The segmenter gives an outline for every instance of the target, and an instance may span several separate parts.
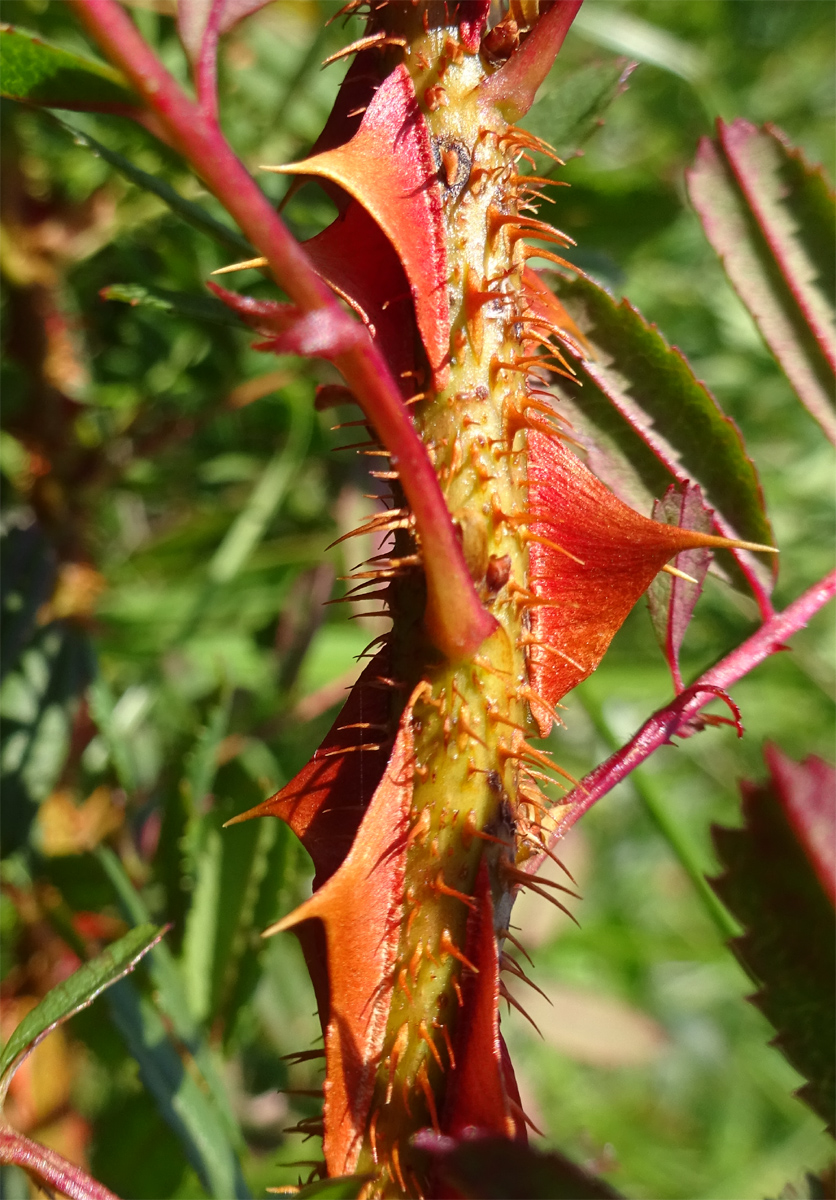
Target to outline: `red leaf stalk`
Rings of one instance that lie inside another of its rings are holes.
[[[70,0],[81,20],[112,63],[122,70],[160,122],[171,143],[180,151],[224,206],[256,249],[265,257],[275,278],[301,312],[339,309],[337,302],[222,135],[214,120],[187,98],[139,34],[116,0]],[[494,623],[479,603],[435,475],[409,419],[388,366],[374,344],[368,340],[334,356],[335,363],[382,440],[397,458],[398,468],[426,554],[425,569],[435,617],[434,640],[446,655],[461,656],[474,652],[494,628]]]

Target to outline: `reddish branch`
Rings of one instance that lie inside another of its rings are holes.
[[[632,739],[586,776],[566,799],[572,806],[556,829],[552,839],[552,847],[591,806],[645,761],[655,750],[666,744],[696,716],[702,708],[741,679],[772,654],[784,649],[786,640],[803,627],[836,593],[836,570],[812,587],[781,613],[776,614],[755,633],[671,702],[650,717]],[[539,855],[527,863],[524,869],[534,874],[543,861]]]
[[[321,314],[336,329],[350,321],[264,195],[225,140],[214,119],[212,105],[206,110],[192,102],[180,89],[115,0],[70,0],[81,20],[111,62],[120,68],[157,118],[166,135],[228,211],[252,244],[267,260],[274,277],[302,314]],[[436,618],[431,632],[438,647],[451,658],[468,657],[492,632],[496,624],[478,600],[463,556],[460,543],[430,461],[414,429],[386,363],[370,338],[364,337],[334,354],[332,358],[390,454],[413,512],[422,547],[429,606]],[[206,64],[201,62],[200,77],[208,83]]]
[[[83,1169],[69,1162],[54,1151],[37,1143],[7,1127],[0,1129],[0,1164],[17,1166],[25,1170],[44,1190],[55,1191],[73,1200],[118,1200],[113,1193],[86,1173]]]

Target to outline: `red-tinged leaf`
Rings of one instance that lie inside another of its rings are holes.
[[[834,442],[836,438],[836,317],[833,305],[836,215],[834,196],[820,169],[811,167],[780,131],[768,125],[760,129],[741,119],[729,125],[718,119],[716,140],[702,139],[694,166],[688,174],[689,194],[711,244],[720,257],[733,287],[749,310],[767,344],[801,400]]]
[[[557,276],[556,291],[588,345],[587,357],[568,352],[581,387],[559,380],[555,388],[561,400],[560,408],[572,424],[574,437],[583,445],[588,466],[623,500],[646,513],[671,484],[697,483],[714,514],[714,531],[728,537],[772,546],[773,539],[755,466],[747,456],[737,426],[723,414],[709,390],[697,380],[685,358],[625,300],[618,303],[598,284],[584,276],[571,280]],[[770,597],[778,565],[762,561],[746,550],[722,551],[717,557],[733,583],[753,593],[765,617],[772,612]]]
[[[418,328],[438,387],[443,386],[447,372],[450,331],[447,279],[446,245],[440,188],[428,130],[416,100],[412,81],[404,65],[397,67],[375,93],[364,114],[358,130],[349,142],[294,164],[271,169],[294,174],[313,175],[336,183],[361,203],[391,241],[406,272],[415,307]],[[391,156],[391,145],[398,144],[398,156]],[[376,170],[378,164],[387,163],[387,172]],[[364,264],[358,260],[355,270],[362,273]]]
[[[714,844],[725,874],[710,882],[723,902],[744,926],[744,934],[730,943],[737,957],[760,988],[752,999],[778,1031],[775,1043],[807,1081],[798,1094],[832,1128],[836,1102],[836,1066],[832,1052],[836,1039],[836,1015],[833,1003],[833,980],[836,975],[836,914],[833,907],[833,878],[824,885],[820,875],[823,865],[820,852],[809,848],[825,835],[812,829],[830,829],[831,851],[836,799],[836,773],[814,758],[800,765],[791,763],[774,748],[767,754],[772,778],[764,785],[742,784],[744,828],[735,829],[714,828]]]
[[[583,0],[556,0],[539,19],[520,46],[502,67],[487,79],[480,89],[480,102],[494,107],[510,122],[516,121],[526,113],[533,104],[537,91],[548,73]]]
[[[200,57],[204,39],[210,19],[218,34],[226,33],[238,22],[268,4],[272,0],[178,0],[177,9],[177,27],[182,44],[192,62],[197,62]]]
[[[455,1041],[456,1069],[452,1072],[440,1123],[443,1133],[459,1138],[468,1127],[506,1138],[526,1139],[525,1123],[510,1109],[509,1098],[518,1104],[519,1097],[510,1062],[499,1031],[499,962],[488,869],[483,860],[477,879],[475,895],[477,906],[469,917],[465,955],[478,967],[478,974],[469,974],[464,980],[462,1013]]]
[[[686,549],[718,543],[716,536],[651,521],[620,501],[557,439],[532,430],[528,435],[528,465],[530,529],[538,540],[529,542],[530,588],[536,598],[531,611],[532,646],[528,663],[533,687],[548,705],[533,705],[542,736],[548,734],[553,718],[552,709],[559,699],[596,669],[616,631],[667,560]]]
[[[363,320],[382,352],[396,381],[401,382],[406,393],[414,390],[409,373],[415,366],[412,297],[403,267],[391,243],[360,203],[351,200],[345,213],[321,233],[303,244],[317,271]]]
[[[328,1005],[319,1012],[324,1029],[328,1072],[325,1084],[325,1132],[323,1148],[329,1175],[350,1174],[355,1167],[368,1117],[394,982],[393,973],[400,935],[408,827],[412,799],[414,759],[411,726],[412,700],[403,715],[394,748],[349,852],[336,872],[301,906],[267,932],[272,933],[301,926],[303,933],[311,922],[320,923],[324,934],[328,984]],[[344,801],[335,790],[333,800],[340,805]]]
[[[684,686],[679,666],[679,655],[684,636],[701,592],[711,559],[711,549],[698,547],[678,554],[672,565],[693,578],[696,583],[661,572],[653,580],[648,591],[648,604],[655,633],[668,662],[677,692],[681,691]],[[654,520],[707,533],[711,531],[713,513],[705,505],[698,485],[686,485],[680,490],[671,485],[662,500],[654,503],[652,515]]]
[[[455,1196],[477,1200],[617,1200],[620,1194],[603,1181],[557,1153],[542,1153],[522,1143],[496,1137],[468,1136],[459,1140],[422,1131],[414,1140],[415,1144],[432,1162],[441,1185],[454,1189]]]
[[[764,754],[786,816],[798,840],[831,902],[836,906],[836,774],[833,767],[813,755],[801,763],[796,763],[774,746],[766,745]]]

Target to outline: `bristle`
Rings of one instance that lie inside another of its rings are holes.
[[[325,1049],[313,1049],[310,1050],[294,1052],[280,1056],[280,1061],[285,1061],[293,1065],[319,1058],[325,1058]]]
[[[536,1023],[530,1015],[513,995],[501,980],[499,983],[499,993],[506,1001],[511,1006],[518,1010],[542,1038],[544,1036]]]
[[[427,1027],[426,1022],[422,1019],[418,1027],[418,1034],[427,1044],[439,1068],[443,1073],[445,1069],[441,1057],[433,1039]]]
[[[449,929],[443,928],[440,940],[440,948],[442,955],[446,954],[450,954],[465,966],[469,970],[475,974],[479,974],[479,968],[474,965],[455,945],[452,940]]]
[[[444,1039],[447,1051],[451,1069],[455,1071],[456,1065],[456,1061],[450,1037],[446,1025],[437,1023],[434,1019],[434,1026],[439,1029]]]
[[[342,58],[373,46],[396,45],[405,48],[408,44],[404,38],[388,35],[382,30],[376,33],[357,40],[323,60],[322,66],[326,67]]]
[[[540,1136],[545,1136],[542,1130],[537,1127],[519,1104],[509,1097],[507,1102],[512,1111],[526,1124],[536,1133]]]
[[[390,1155],[390,1159],[396,1176],[401,1188],[402,1192],[406,1193],[406,1186],[400,1164],[400,1156],[397,1144],[395,1143],[391,1146]]]
[[[439,871],[434,882],[430,885],[432,890],[438,893],[452,897],[460,901],[473,911],[476,909],[476,903],[473,897],[468,896],[454,888],[452,888],[444,882],[442,871]],[[442,934],[442,949],[444,949],[444,934]],[[466,959],[460,957],[460,961],[467,963]],[[451,949],[450,953],[454,953],[456,957],[460,956]],[[445,929],[444,933],[448,933]]]
[[[422,1062],[418,1070],[416,1077],[418,1083],[421,1088],[427,1103],[433,1128],[437,1135],[440,1131],[434,1096],[427,1075],[425,1062]]]
[[[520,941],[507,928],[501,930],[497,930],[497,937],[501,939],[506,937],[525,957],[533,967],[534,963],[529,954]]]
[[[502,874],[525,887],[531,886],[532,876],[504,861],[501,867]],[[580,901],[582,897],[564,885],[552,880],[542,879],[537,881],[539,887],[550,887],[562,892]]]
[[[545,992],[531,980],[513,959],[506,953],[501,954],[501,969],[505,970],[530,986],[537,992],[553,1007],[553,1003]]]

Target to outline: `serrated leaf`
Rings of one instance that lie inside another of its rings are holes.
[[[684,687],[679,666],[679,653],[711,560],[711,550],[703,546],[679,553],[673,563],[674,567],[692,577],[695,583],[663,572],[658,573],[648,590],[648,605],[655,634],[669,665],[677,692]],[[704,532],[711,531],[713,514],[703,503],[699,486],[686,484],[681,490],[671,486],[662,499],[654,502],[652,515],[654,520]]]
[[[246,325],[234,315],[226,305],[210,297],[176,292],[134,284],[111,284],[100,291],[101,299],[108,301],[118,301],[136,307],[144,307],[177,314],[198,321],[225,325],[240,329],[247,329]]]
[[[836,313],[834,309],[834,263],[836,259],[836,203],[820,168],[812,168],[779,130],[767,125],[760,129],[741,119],[729,125],[718,119],[716,140],[702,139],[694,166],[688,174],[688,192],[711,244],[722,261],[730,281],[750,313],[799,398],[834,442],[836,437]]]
[[[165,930],[150,924],[143,924],[135,928],[112,945],[95,959],[83,965],[63,982],[51,989],[35,1008],[30,1011],[13,1032],[0,1055],[0,1105],[5,1096],[11,1077],[23,1058],[51,1031],[94,1001],[100,993],[132,970],[146,953],[163,937]]]
[[[468,1137],[458,1140],[428,1133],[417,1134],[415,1144],[432,1160],[439,1179],[459,1196],[481,1200],[612,1200],[620,1195],[606,1183],[557,1153],[541,1153],[522,1142],[498,1138]]]
[[[603,115],[609,106],[625,88],[635,65],[626,58],[618,58],[607,62],[589,64],[566,76],[562,76],[557,84],[547,90],[535,103],[519,124],[552,145],[564,159],[576,155],[580,148],[603,122]],[[558,171],[558,164],[550,163],[537,172],[547,177]]]
[[[210,1094],[206,1093],[190,1067],[175,1049],[156,1010],[128,981],[124,981],[111,990],[109,998],[114,1022],[139,1065],[141,1078],[154,1099],[163,1118],[178,1136],[188,1158],[210,1195],[221,1200],[246,1200],[250,1195],[242,1176],[239,1162],[225,1124]]]
[[[110,165],[132,183],[158,197],[178,216],[238,256],[251,257],[253,253],[252,247],[242,235],[215,218],[201,206],[184,198],[164,180],[140,169],[123,156],[107,147],[88,134],[68,124],[53,114],[41,114],[44,119],[49,118],[77,144],[87,148]]]
[[[560,409],[572,423],[574,436],[584,448],[588,465],[619,497],[639,510],[649,514],[654,500],[662,496],[671,484],[697,483],[714,513],[714,528],[719,535],[772,546],[773,542],[756,469],[746,454],[739,430],[722,412],[706,386],[697,380],[681,352],[669,346],[655,325],[649,324],[627,300],[617,301],[601,286],[584,276],[573,279],[558,276],[555,290],[590,346],[589,357],[570,356],[581,387],[559,381]],[[764,612],[771,611],[770,596],[774,581],[775,563],[766,565],[748,551],[718,552],[719,558],[737,585],[752,591]]]
[[[763,785],[742,783],[744,827],[740,829],[714,828],[715,852],[726,871],[710,883],[747,932],[731,942],[732,950],[760,988],[752,999],[779,1032],[775,1043],[807,1081],[798,1094],[832,1127],[836,1101],[836,1068],[832,1052],[836,1039],[836,1015],[833,1003],[833,980],[836,975],[836,917],[833,904],[798,834],[798,821],[788,815],[823,788],[816,801],[820,812],[828,811],[832,838],[834,804],[836,800],[836,773],[815,758],[795,765],[774,748],[766,755],[772,778]]]
[[[86,111],[123,111],[138,107],[139,101],[120,72],[107,65],[80,56],[53,45],[21,29],[7,25],[0,27],[0,93],[3,97],[49,107]]]

